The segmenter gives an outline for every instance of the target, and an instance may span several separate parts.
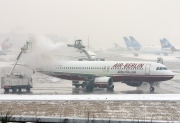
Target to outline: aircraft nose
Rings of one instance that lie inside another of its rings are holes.
[[[169,75],[173,78],[174,77],[174,73],[173,72],[169,70]]]

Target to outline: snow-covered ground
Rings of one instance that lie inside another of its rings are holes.
[[[14,100],[23,101],[47,101],[54,100],[58,101],[73,100],[91,100],[89,101],[95,100],[95,101],[99,100],[118,101],[180,101],[180,94],[128,94],[110,95],[93,95],[95,94],[89,95],[14,95],[16,94],[10,95],[12,94],[7,95],[1,94],[0,97],[0,101],[16,101]]]
[[[29,115],[34,116],[53,116],[58,117],[85,118],[98,118],[102,119],[106,118],[111,119],[122,119],[143,120],[152,120],[150,121],[159,120],[163,120],[171,122],[176,121],[180,121],[180,104],[179,102],[171,101],[108,101],[105,100],[101,101],[0,101],[0,104],[1,114],[5,114],[8,110],[13,110],[10,112],[14,115],[29,116]]]

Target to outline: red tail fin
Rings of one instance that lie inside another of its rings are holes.
[[[8,44],[9,38],[8,38],[6,39],[5,39],[3,43],[1,45],[2,49],[6,49],[9,48],[9,42]]]

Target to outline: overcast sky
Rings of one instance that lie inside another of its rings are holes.
[[[68,38],[69,43],[75,39],[82,39],[86,45],[87,44],[88,34],[90,38],[90,45],[98,47],[112,47],[114,42],[124,46],[125,44],[122,37],[125,36],[133,36],[143,45],[160,45],[159,39],[165,37],[172,41],[172,45],[180,45],[180,0],[0,0],[0,32],[14,32],[22,30],[28,32],[32,32],[46,34],[54,34],[61,35]]]

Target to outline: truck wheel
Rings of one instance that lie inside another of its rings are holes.
[[[21,93],[22,91],[20,87],[18,90],[18,93]]]
[[[79,88],[79,86],[77,85],[74,86],[77,88]]]
[[[26,88],[27,92],[30,92],[30,87],[29,86]]]
[[[5,88],[4,90],[6,91],[3,93],[9,93],[9,88]]]
[[[17,88],[13,87],[12,90],[12,91],[14,94],[17,90]]]

